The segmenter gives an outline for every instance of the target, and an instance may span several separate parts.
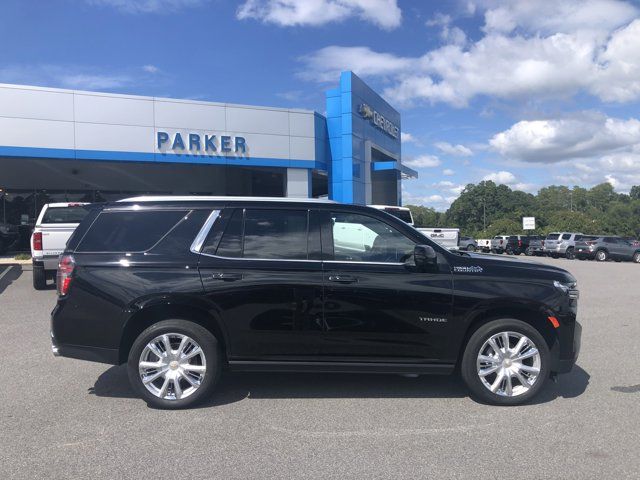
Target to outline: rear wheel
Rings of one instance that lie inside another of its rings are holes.
[[[474,252],[476,251],[476,247],[473,245],[471,244],[467,246],[466,250],[470,252]]]
[[[550,353],[545,340],[537,330],[527,323],[514,319],[499,319],[483,325],[472,335],[467,344],[463,356],[461,368],[462,377],[473,396],[481,401],[497,405],[517,405],[527,402],[541,390],[550,373]]]
[[[609,256],[607,251],[603,250],[598,250],[596,253],[595,257],[597,261],[604,262],[608,260]]]
[[[532,247],[527,247],[525,251],[525,255],[528,256],[532,256],[534,255],[534,251],[533,251]]]
[[[574,249],[573,247],[569,247],[566,251],[565,256],[568,259],[574,259],[575,257]]]
[[[151,326],[141,333],[134,343],[130,351],[128,361],[128,374],[132,386],[149,405],[156,408],[175,409],[189,407],[207,398],[216,386],[221,370],[221,362],[217,339],[209,331],[200,325],[186,320],[165,320]]]
[[[45,268],[33,266],[33,285],[34,289],[39,290],[45,290],[47,285],[46,280],[46,273],[44,269]]]
[[[632,258],[633,262],[638,263],[640,263],[640,252],[635,252]]]

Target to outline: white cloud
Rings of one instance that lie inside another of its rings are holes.
[[[135,75],[122,72],[121,73],[107,72],[100,68],[94,67],[64,66],[60,65],[38,64],[36,65],[10,65],[0,68],[0,82],[47,86],[61,88],[95,90],[116,90],[136,83]]]
[[[398,57],[391,54],[375,52],[368,47],[352,47],[330,46],[316,51],[299,59],[306,67],[297,74],[303,79],[324,82],[334,82],[343,70],[352,70],[361,76],[381,76],[390,75],[410,68],[414,60],[410,58]]]
[[[142,68],[145,72],[153,74],[157,73],[161,70],[156,66],[151,64],[146,64],[148,65],[144,65]]]
[[[633,118],[627,120],[609,117],[597,112],[581,112],[570,117],[557,119],[522,121],[515,124],[507,130],[494,135],[489,142],[490,146],[506,158],[531,162],[548,163],[577,158],[589,158],[632,148],[640,143],[640,120]]]
[[[415,168],[431,168],[439,166],[441,163],[440,159],[436,156],[432,155],[421,155],[413,158],[403,159],[402,163],[410,167]]]
[[[412,143],[417,144],[419,143],[417,138],[412,135],[411,133],[405,132],[401,132],[401,141],[403,144],[406,143]]]
[[[499,171],[486,175],[482,180],[488,181],[492,181],[498,184],[503,184],[508,185],[516,183],[516,178],[514,174],[510,172],[506,171]]]
[[[188,8],[198,6],[204,4],[206,0],[85,0],[89,5],[114,8],[124,13],[130,14],[163,13],[170,13],[184,8]]]
[[[469,148],[462,145],[461,144],[453,145],[447,142],[437,142],[433,145],[443,152],[449,155],[467,157],[465,156],[470,156],[474,153]]]
[[[237,18],[241,20],[248,19],[256,19],[264,22],[286,27],[299,26],[318,26],[333,22],[340,22],[352,17],[356,17],[389,31],[400,26],[402,14],[396,0],[247,0],[237,9]]]
[[[585,92],[607,102],[627,102],[640,98],[640,22],[638,8],[617,0],[566,0],[561,2],[535,1],[522,2],[514,0],[495,6],[493,1],[481,2],[485,15],[484,36],[473,42],[462,43],[457,33],[446,39],[444,45],[415,58],[402,57],[389,53],[373,51],[367,47],[350,47],[332,46],[313,53],[305,60],[306,78],[324,80],[335,78],[340,70],[351,69],[363,76],[382,76],[392,80],[392,85],[383,92],[391,101],[405,105],[441,102],[464,108],[474,97],[485,96],[506,100],[564,98]],[[452,30],[451,20],[444,18],[437,24]]]
[[[447,176],[451,176],[455,174],[455,171],[451,169],[444,169],[442,173],[443,175]]]

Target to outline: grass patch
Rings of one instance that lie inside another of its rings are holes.
[[[31,255],[27,253],[19,253],[13,258],[16,260],[31,260]]]

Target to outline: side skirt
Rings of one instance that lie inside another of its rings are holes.
[[[445,375],[453,373],[455,364],[393,363],[367,362],[351,362],[275,361],[260,361],[230,360],[228,364],[231,371],[241,371],[250,372],[261,371],[284,372],[315,372],[338,373],[367,373],[390,374],[430,374]]]

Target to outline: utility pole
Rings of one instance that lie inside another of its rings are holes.
[[[483,197],[483,233],[486,237],[486,201]]]

